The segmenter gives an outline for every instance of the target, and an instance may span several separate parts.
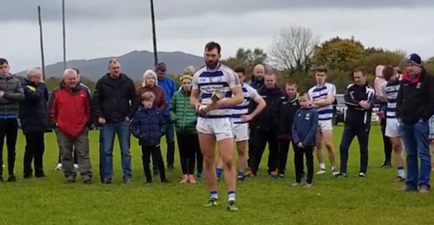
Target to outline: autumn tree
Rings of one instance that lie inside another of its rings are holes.
[[[281,70],[286,71],[287,74],[292,75],[296,73],[308,73],[311,66],[311,60],[314,51],[314,47],[318,44],[320,40],[319,35],[316,34],[309,28],[297,26],[291,26],[293,27],[285,28],[281,29],[278,34],[273,37],[272,42],[270,48],[270,60],[272,64]]]
[[[359,60],[354,62],[353,68],[362,66],[365,67],[370,74],[373,74],[374,70],[377,65],[383,65],[400,66],[401,64],[405,59],[405,53],[401,51],[392,51],[386,50],[381,53],[379,52],[370,54]]]
[[[425,59],[424,65],[425,69],[430,73],[434,75],[434,56],[432,57],[431,57],[426,60]]]
[[[316,47],[313,56],[313,61],[316,66],[321,65],[326,66],[329,70],[346,71],[350,71],[356,61],[363,59],[365,55],[365,50],[364,45],[353,37],[344,39],[339,37],[335,37],[328,40],[322,43]]]
[[[249,49],[251,48],[239,48],[236,53],[235,57],[230,57],[221,61],[222,63],[231,68],[233,68],[238,65],[241,65],[245,67],[247,76],[250,76],[252,72],[255,65],[260,64],[265,64],[267,59],[267,55],[264,51],[263,49],[259,48]]]

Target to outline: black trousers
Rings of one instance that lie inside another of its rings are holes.
[[[382,137],[384,152],[385,157],[384,164],[391,164],[392,150],[392,145],[389,138],[385,135],[386,125],[386,120],[385,118],[381,120],[381,127]]]
[[[35,176],[40,176],[44,175],[43,166],[43,157],[45,149],[44,136],[44,132],[39,132],[35,133],[25,134],[26,143],[25,150],[23,167],[23,171],[24,175],[32,175],[33,173],[32,164],[32,160],[34,164],[34,168]]]
[[[152,177],[150,168],[150,164],[151,156],[155,166],[157,167],[159,172],[160,177],[161,181],[166,179],[165,172],[165,168],[161,152],[160,146],[146,146],[142,145],[142,160],[145,177],[147,182],[152,182]]]
[[[300,183],[303,177],[304,173],[304,157],[306,157],[307,175],[306,183],[311,184],[312,184],[314,173],[314,160],[313,151],[314,147],[313,146],[301,148],[297,146],[294,146],[294,157],[295,173],[296,183]]]
[[[269,154],[268,161],[268,172],[275,171],[277,168],[279,153],[278,139],[277,135],[277,131],[271,130],[266,130],[258,129],[255,131],[255,135],[256,143],[253,145],[255,146],[252,167],[252,173],[256,173],[258,171],[262,156],[265,150],[266,144],[268,143]]]
[[[291,142],[291,140],[289,139],[279,139],[279,147],[278,166],[278,174],[285,174],[286,167],[288,159],[288,155]],[[295,149],[294,143],[292,143],[293,145],[293,149]],[[304,174],[304,169],[303,172]]]
[[[198,135],[194,133],[178,132],[176,134],[178,145],[180,160],[183,175],[193,175],[194,173],[196,160],[196,156],[197,154],[201,154],[199,145],[198,136]],[[198,161],[198,164],[202,163]]]
[[[18,123],[17,119],[13,118],[10,118],[6,119],[0,119],[0,150],[1,148],[0,155],[0,176],[4,175],[3,174],[3,151],[4,141],[6,137],[7,154],[7,158],[8,174],[10,175],[14,175],[14,171],[16,156],[16,146],[18,131]]]
[[[366,173],[368,165],[368,149],[369,135],[370,129],[369,127],[349,125],[346,124],[344,128],[340,145],[340,163],[341,161],[340,170],[341,173],[347,173],[347,165],[349,154],[349,149],[352,142],[355,136],[357,136],[359,144],[360,156],[360,167],[359,172]]]
[[[255,150],[256,138],[255,133],[256,135],[256,129],[250,129],[250,131],[248,143],[248,157],[247,162],[248,168],[252,168],[254,154]]]

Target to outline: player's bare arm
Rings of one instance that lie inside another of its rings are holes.
[[[262,97],[258,96],[253,100],[257,103],[257,106],[254,111],[247,115],[242,117],[243,121],[247,121],[251,120],[256,116],[266,107],[266,103]]]

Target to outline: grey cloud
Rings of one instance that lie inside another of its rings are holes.
[[[375,8],[398,7],[434,7],[434,1],[430,0],[416,0],[412,1],[404,0],[367,0],[359,1],[337,0],[330,1],[320,0],[271,0],[269,1],[259,0],[154,0],[157,20],[199,16],[205,14],[213,13],[225,15],[243,14],[261,11],[288,10],[295,9],[318,8]],[[149,1],[127,0],[95,0],[91,1],[79,0],[66,0],[66,17],[68,22],[81,21],[90,21],[119,20],[125,18],[149,19],[150,15],[150,6]],[[43,20],[47,22],[57,22],[61,21],[61,0],[3,0],[0,10],[0,22],[37,22],[37,4],[41,5]]]

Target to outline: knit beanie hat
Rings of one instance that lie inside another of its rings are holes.
[[[414,53],[409,55],[406,61],[407,64],[410,64],[415,66],[422,67],[422,62],[421,58],[418,54]]]

